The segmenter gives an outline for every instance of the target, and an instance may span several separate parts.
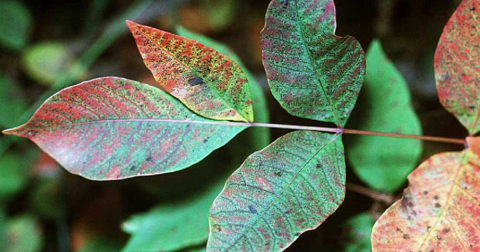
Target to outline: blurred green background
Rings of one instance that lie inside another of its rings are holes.
[[[62,88],[90,79],[103,76],[119,76],[151,84],[155,82],[144,65],[125,23],[126,19],[174,32],[177,24],[226,44],[236,53],[262,86],[268,101],[271,122],[311,125],[331,125],[294,118],[281,109],[269,92],[261,60],[259,33],[263,26],[268,0],[90,0],[70,1],[0,0],[0,130],[16,126],[27,121],[44,100]],[[143,230],[139,215],[152,209],[152,218],[172,228],[188,228],[189,219],[184,217],[200,212],[187,207],[202,207],[203,191],[205,196],[235,170],[250,153],[260,148],[246,132],[193,168],[172,174],[113,182],[94,182],[69,174],[31,143],[21,139],[0,135],[0,251],[15,252],[61,251],[128,251],[129,235]],[[433,71],[433,55],[443,27],[458,4],[459,0],[364,0],[360,1],[336,0],[338,25],[337,34],[355,36],[366,50],[374,38],[380,39],[387,54],[406,79],[411,91],[414,107],[420,119],[424,134],[462,138],[466,133],[456,120],[442,108],[437,99]],[[302,236],[288,251],[365,251],[360,241],[366,238],[374,219],[388,206],[347,190],[346,200],[342,207],[319,228]],[[423,159],[441,151],[460,150],[461,146],[433,143],[424,143]],[[204,247],[206,237],[200,237],[187,246],[168,250],[197,251]],[[355,128],[362,115],[355,111],[347,127]],[[348,182],[362,184],[349,168]],[[272,140],[287,132],[283,130],[272,130]],[[179,221],[165,224],[170,212]],[[168,235],[171,230],[157,230]],[[153,238],[140,243],[155,242]],[[345,136],[347,144],[348,149],[349,136]],[[393,195],[401,196],[401,190]],[[352,226],[357,227],[352,234]]]

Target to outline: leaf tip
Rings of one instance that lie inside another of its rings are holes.
[[[9,135],[23,136],[22,131],[22,126],[18,126],[20,127],[11,128],[11,129],[2,130],[2,134]]]

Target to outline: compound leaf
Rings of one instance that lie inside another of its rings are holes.
[[[310,119],[333,122],[339,126],[344,126],[354,106],[363,82],[365,71],[365,60],[364,53],[359,43],[352,36],[340,37],[335,35],[336,21],[335,6],[333,0],[272,0],[266,14],[266,23],[261,35],[261,40],[263,51],[263,60],[272,93],[281,105],[285,109],[292,115]]]
[[[445,108],[457,117],[457,119],[466,127],[472,136],[480,131],[480,91],[479,87],[480,79],[480,48],[479,44],[480,38],[480,0],[463,0],[445,27],[436,51],[434,60],[436,81],[439,99]]]
[[[330,215],[334,212],[343,201],[345,193],[345,167],[343,147],[340,136],[308,131],[298,131],[283,136],[264,149],[249,156],[240,168],[230,176],[221,194],[216,198],[210,211],[210,234],[207,246],[207,251],[279,251],[285,249],[305,231],[315,229]]]
[[[462,152],[442,153],[432,157],[422,164],[408,177],[410,185],[405,191],[402,199],[389,208],[375,224],[372,236],[373,251],[480,251],[480,158],[470,148]],[[478,138],[473,141],[479,142]]]
[[[253,121],[253,110],[250,89],[247,78],[238,64],[220,53],[198,42],[156,29],[127,21],[128,26],[132,32],[145,63],[162,89],[181,100],[186,106],[198,114],[211,119],[222,120],[247,121]]]
[[[108,77],[93,80],[65,89],[48,99],[37,111],[30,121],[19,127],[3,132],[29,138],[71,172],[95,180],[105,180],[122,179],[137,176],[159,174],[181,170],[201,160],[214,150],[224,145],[246,127],[226,127],[221,125],[207,124],[211,121],[194,114],[175,99],[157,88],[122,78]]]
[[[358,128],[362,130],[418,135],[422,134],[421,125],[412,107],[408,87],[404,79],[388,59],[383,51],[379,41],[374,41],[369,48],[367,55],[367,61],[368,71],[365,78],[365,83],[362,91],[361,100],[358,105],[361,110]],[[422,151],[422,142],[419,140],[365,136],[353,136],[351,149],[346,153],[358,177],[374,189],[391,193],[398,189],[405,181],[407,176],[416,166]]]

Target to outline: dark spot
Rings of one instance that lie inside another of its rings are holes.
[[[430,252],[436,252],[432,249],[430,250],[428,251]]]
[[[436,195],[435,197],[434,195],[434,199],[437,200],[440,198]]]
[[[436,203],[435,206],[437,208],[441,208],[441,205],[438,203]]]
[[[470,105],[467,107],[471,110],[475,110],[476,107],[472,105]]]
[[[403,239],[410,239],[410,236],[408,234],[404,234],[403,237]]]
[[[431,226],[427,226],[427,230],[428,232],[431,228]]]
[[[152,160],[152,156],[148,156],[146,159],[147,162],[151,162]]]
[[[426,195],[428,194],[428,191],[423,191],[423,194]]]
[[[250,205],[248,206],[250,213],[257,214],[258,212],[254,206]]]
[[[396,230],[398,232],[403,233],[403,231],[397,227]]]
[[[476,9],[477,8],[473,7],[469,9],[472,11],[476,11]]]
[[[282,2],[283,8],[285,8],[289,6],[289,0],[283,0]]]
[[[130,169],[130,171],[134,171],[136,167],[135,166],[131,166]]]
[[[222,230],[221,226],[219,225],[215,225],[215,228],[217,232],[221,232]]]
[[[450,232],[451,231],[450,228],[446,228],[441,231],[445,234],[446,234]]]
[[[191,86],[195,86],[205,84],[205,83],[202,78],[201,78],[197,76],[194,77],[188,80],[188,85]]]
[[[290,214],[291,212],[291,210],[289,208],[286,212],[285,210],[285,214]]]
[[[316,166],[317,169],[321,169],[322,165],[319,163],[317,163]]]
[[[298,236],[300,235],[300,233],[296,233],[293,235]]]
[[[204,143],[205,143],[210,139],[208,137],[204,139],[203,142]]]
[[[411,207],[415,206],[414,205],[412,202],[408,202],[408,206]]]
[[[280,171],[276,171],[274,172],[275,176],[280,177],[282,176],[282,172]]]
[[[442,239],[442,237],[441,237],[437,235],[437,237],[436,235],[437,240],[441,241]]]

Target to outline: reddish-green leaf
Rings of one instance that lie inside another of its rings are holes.
[[[408,177],[410,185],[405,191],[402,199],[397,202],[385,212],[375,225],[372,237],[373,251],[420,251],[424,252],[433,251],[480,251],[480,161],[479,156],[469,149],[462,152],[443,153],[432,157],[425,162]]]
[[[272,93],[282,106],[292,115],[310,119],[333,122],[340,126],[345,124],[353,108],[362,85],[365,72],[365,55],[360,45],[352,36],[340,37],[335,35],[336,21],[335,6],[333,0],[272,0],[266,14],[266,23],[261,35],[261,41],[263,49],[263,60]]]
[[[159,89],[133,81],[114,77],[106,77],[85,82],[63,90],[50,98],[42,105],[29,122],[17,128],[3,132],[29,138],[71,172],[95,180],[104,180],[121,179],[135,176],[159,174],[181,170],[201,160],[217,148],[222,146],[241,131],[245,127],[227,127],[220,125],[208,124],[209,120],[199,117],[186,108],[182,104]],[[189,121],[206,122],[202,124]]]
[[[330,215],[337,209],[344,199],[345,173],[345,166],[343,146],[340,137],[317,132],[300,131],[291,133],[280,138],[264,149],[251,155],[237,171],[227,180],[224,190],[216,199],[210,211],[210,234],[207,251],[279,251],[285,249],[305,231],[315,229]]]
[[[435,67],[438,95],[441,102],[446,109],[457,117],[457,118],[469,131],[473,135],[480,131],[480,41],[480,0],[463,0],[445,27],[438,46],[435,56]]]
[[[208,118],[220,120],[253,121],[253,110],[249,84],[246,76],[238,64],[220,53],[198,42],[156,29],[126,21],[136,40],[137,45],[146,65],[150,70],[162,89],[181,100],[188,108],[201,115]]]

